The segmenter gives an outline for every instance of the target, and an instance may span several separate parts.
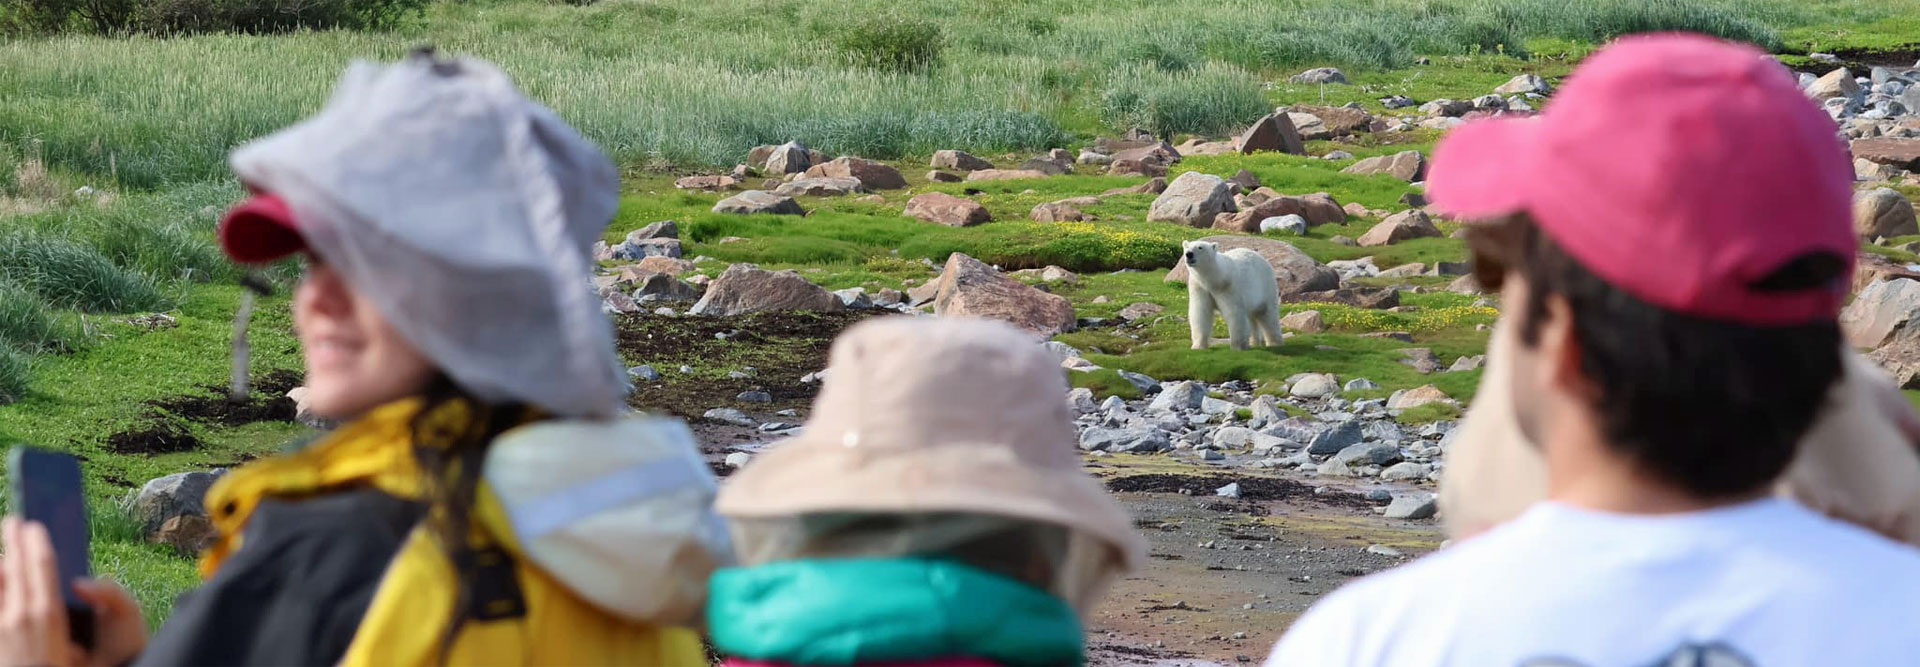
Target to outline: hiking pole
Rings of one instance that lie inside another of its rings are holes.
[[[240,284],[244,287],[235,320],[233,344],[231,382],[228,397],[229,403],[238,404],[248,402],[250,393],[250,343],[248,337],[248,328],[252,314],[256,295],[264,297],[272,294],[271,285],[254,273],[249,273],[242,277]]]

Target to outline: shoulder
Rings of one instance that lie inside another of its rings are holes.
[[[1269,662],[1267,667],[1378,663],[1380,656],[1369,653],[1393,645],[1391,638],[1409,625],[1429,620],[1437,604],[1456,598],[1485,572],[1500,571],[1493,563],[1504,556],[1500,528],[1484,536],[1440,550],[1406,564],[1349,583],[1316,603],[1288,630]]]

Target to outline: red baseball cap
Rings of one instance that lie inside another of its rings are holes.
[[[223,218],[218,231],[219,240],[224,251],[234,260],[241,263],[268,263],[290,256],[306,248],[306,244],[290,208],[280,197],[266,193],[256,193],[229,210]]]
[[[1832,253],[1851,267],[1858,244],[1851,226],[1852,169],[1834,122],[1799,90],[1790,72],[1759,50],[1698,35],[1658,34],[1623,38],[1586,59],[1540,116],[1472,122],[1453,130],[1435,149],[1426,187],[1438,209],[1461,219],[1486,219],[1524,212],[1583,266],[1616,287],[1655,306],[1693,316],[1759,326],[1782,326],[1834,320],[1845,298],[1850,269],[1827,288],[1787,291],[1758,290],[1752,285],[1793,260],[1812,253]]]

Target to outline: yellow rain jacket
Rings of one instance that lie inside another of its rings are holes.
[[[716,485],[683,423],[669,420],[634,419],[606,422],[540,422],[518,427],[496,438],[488,452],[472,523],[473,574],[465,619],[449,644],[444,645],[458,595],[453,565],[424,525],[413,526],[380,577],[342,655],[310,657],[347,665],[706,665],[699,635],[687,627],[702,611],[707,576],[730,556],[724,525],[709,510]],[[412,400],[385,406],[302,452],[246,466],[219,482],[207,502],[222,537],[202,561],[203,572],[218,577],[225,563],[246,552],[250,514],[264,502],[372,488],[400,498],[420,499],[422,475],[411,453],[411,423],[420,406]],[[176,660],[223,655],[204,651],[170,653]],[[279,642],[304,642],[309,632],[297,629]],[[463,410],[434,418],[462,419]],[[276,639],[262,636],[254,644],[272,645]],[[269,635],[276,629],[269,624],[254,631]]]

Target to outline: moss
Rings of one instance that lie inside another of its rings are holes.
[[[1085,388],[1093,391],[1096,401],[1104,400],[1111,396],[1117,396],[1125,400],[1137,400],[1143,396],[1139,389],[1120,375],[1118,371],[1110,368],[1103,368],[1098,370],[1082,372],[1069,372],[1070,385],[1076,388]]]
[[[1430,403],[1401,411],[1396,420],[1404,424],[1423,424],[1436,421],[1459,419],[1462,415],[1462,411],[1457,405],[1446,403]]]

